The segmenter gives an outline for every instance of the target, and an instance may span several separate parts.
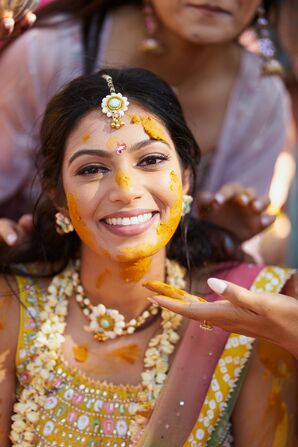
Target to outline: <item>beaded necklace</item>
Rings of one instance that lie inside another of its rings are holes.
[[[65,318],[67,314],[67,307],[68,299],[73,295],[73,277],[76,268],[72,263],[65,271],[53,278],[47,290],[47,299],[43,310],[39,315],[40,326],[35,341],[35,352],[27,366],[29,379],[28,384],[21,392],[18,401],[14,406],[14,411],[10,436],[13,447],[29,447],[34,445],[38,442],[35,428],[39,421],[42,409],[51,390],[49,378],[54,370],[58,359],[61,346],[64,340]],[[169,356],[173,352],[179,337],[176,331],[182,322],[181,316],[167,310],[162,310],[161,316],[162,320],[161,324],[162,332],[151,339],[145,352],[144,365],[144,370],[142,374],[142,390],[139,394],[139,403],[135,406],[134,419],[129,428],[134,440],[146,424],[154,405],[155,401],[164,385],[169,367]],[[175,262],[166,260],[167,280],[170,285],[181,288],[185,287],[185,270]]]
[[[79,260],[76,264],[76,270],[73,275],[73,285],[75,297],[84,314],[90,321],[87,330],[94,333],[93,338],[100,342],[115,338],[124,335],[132,334],[146,323],[149,318],[158,314],[159,308],[153,303],[138,316],[127,322],[126,323],[123,315],[118,311],[119,310],[106,308],[103,304],[92,305],[88,297],[86,297],[84,289],[80,282],[80,274],[79,276],[80,265]]]

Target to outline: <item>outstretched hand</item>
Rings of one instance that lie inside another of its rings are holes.
[[[13,12],[9,10],[1,10],[1,0],[0,2],[0,40],[4,40],[4,39],[12,37],[16,37],[29,28],[35,23],[36,19],[36,15],[30,11],[18,21],[16,23],[13,17]]]
[[[273,343],[277,344],[291,352],[298,359],[298,302],[296,298],[280,294],[262,293],[255,293],[227,281],[211,278],[207,281],[210,288],[223,298],[214,302],[208,302],[204,299],[156,281],[150,281],[143,286],[158,294],[148,299],[152,302],[191,319],[217,326],[227,331],[254,337],[259,337]]]
[[[4,218],[0,218],[0,243],[4,243],[9,246],[13,246],[18,245],[25,241],[27,239],[31,237],[32,230],[33,228],[32,215],[26,214],[21,217],[18,222],[13,221],[9,219]]]
[[[199,195],[198,207],[198,211],[200,218],[207,221],[220,226],[228,230],[236,236],[239,242],[243,242],[251,238],[265,229],[274,222],[275,217],[267,213],[266,211],[270,202],[269,198],[265,196],[261,197],[257,196],[253,188],[245,188],[237,183],[227,183],[215,194],[204,192]]]

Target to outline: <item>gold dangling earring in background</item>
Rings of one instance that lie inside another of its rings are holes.
[[[260,6],[258,10],[257,31],[259,39],[260,49],[260,54],[263,61],[261,68],[261,74],[264,76],[278,75],[282,75],[284,71],[282,66],[275,58],[275,48],[270,36],[269,22],[265,14],[265,10],[263,6]]]
[[[56,226],[56,230],[59,235],[63,235],[71,232],[74,231],[74,228],[69,218],[63,215],[62,213],[58,212],[55,214]]]
[[[153,8],[151,4],[150,0],[145,0],[143,8],[144,16],[144,20],[146,33],[146,37],[142,40],[141,45],[141,51],[151,53],[159,54],[163,53],[163,48],[159,40],[155,36],[157,29],[157,25],[155,16]]]

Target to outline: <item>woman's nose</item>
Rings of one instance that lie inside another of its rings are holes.
[[[115,174],[114,184],[110,192],[110,200],[114,202],[117,201],[121,201],[127,203],[142,197],[141,188],[136,179],[131,176],[127,171],[119,169]]]

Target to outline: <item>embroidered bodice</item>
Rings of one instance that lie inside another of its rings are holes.
[[[36,427],[36,447],[70,447],[74,446],[87,447],[98,447],[102,446],[123,447],[131,445],[129,426],[134,417],[135,407],[140,399],[145,399],[141,384],[137,386],[124,385],[120,386],[92,380],[85,376],[81,371],[72,369],[60,354],[55,367],[47,379],[48,389],[46,400]],[[223,418],[231,397],[251,350],[253,339],[235,334],[231,334],[213,375],[208,393],[196,424],[185,447],[202,447],[208,445],[207,441],[211,439],[219,422]],[[16,361],[18,381],[18,396],[30,381],[30,373],[27,369],[27,365],[34,351],[34,344],[38,327],[38,315],[42,311],[46,296],[37,284],[28,279],[18,277],[21,303],[20,329]],[[279,291],[290,275],[291,271],[279,268],[267,267],[259,274],[251,288],[256,291]],[[231,445],[227,439],[227,424],[225,424],[225,430],[216,435],[219,440],[213,446],[227,446]]]

